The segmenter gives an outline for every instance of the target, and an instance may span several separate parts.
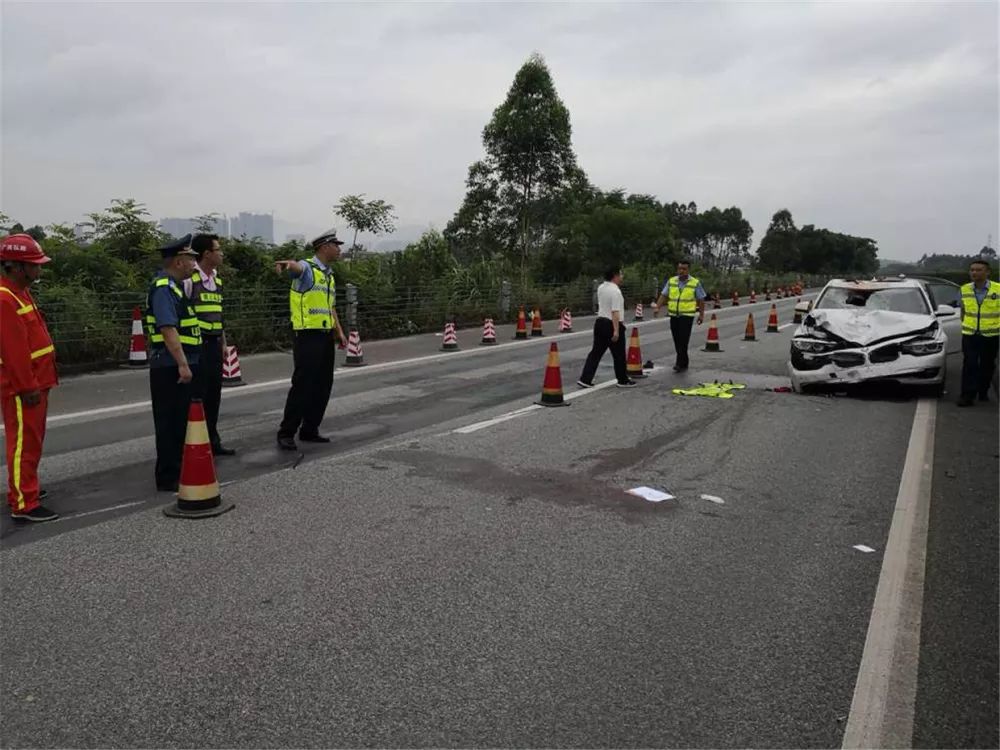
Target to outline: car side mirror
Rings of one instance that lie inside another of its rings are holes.
[[[944,304],[938,306],[936,313],[936,317],[952,317],[957,316],[958,312],[956,309],[948,305],[942,305]]]

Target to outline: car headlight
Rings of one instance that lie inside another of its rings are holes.
[[[918,356],[928,355],[941,352],[944,345],[944,341],[928,338],[919,338],[902,343],[900,348],[903,353]]]
[[[804,352],[821,353],[830,351],[836,346],[829,342],[801,339],[793,339],[791,343],[794,348]]]

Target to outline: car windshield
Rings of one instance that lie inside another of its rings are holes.
[[[837,287],[830,287],[823,294],[816,305],[816,309],[852,309],[861,308],[872,311],[876,310],[925,315],[931,314],[925,299],[918,289],[911,287],[868,290]]]

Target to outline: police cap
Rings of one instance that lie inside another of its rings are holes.
[[[181,255],[197,256],[196,252],[191,248],[193,238],[190,233],[172,242],[159,248],[160,255],[165,259]]]
[[[330,243],[343,246],[344,242],[339,240],[335,230],[331,229],[312,240],[311,244],[314,249],[318,248],[324,244]]]

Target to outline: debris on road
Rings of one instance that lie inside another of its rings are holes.
[[[866,553],[871,553],[876,550],[863,544],[859,544],[857,545],[853,545],[853,548],[861,552]]]
[[[746,389],[745,385],[732,382],[721,384],[717,381],[713,383],[703,383],[694,388],[676,388],[672,390],[672,394],[678,395],[711,397],[727,399],[734,397],[730,391]]]
[[[656,489],[644,486],[640,486],[626,491],[631,494],[651,502],[660,502],[664,500],[670,500],[675,499],[673,495]]]
[[[717,496],[706,494],[700,494],[701,499],[707,500],[716,504],[726,504],[723,498]]]

